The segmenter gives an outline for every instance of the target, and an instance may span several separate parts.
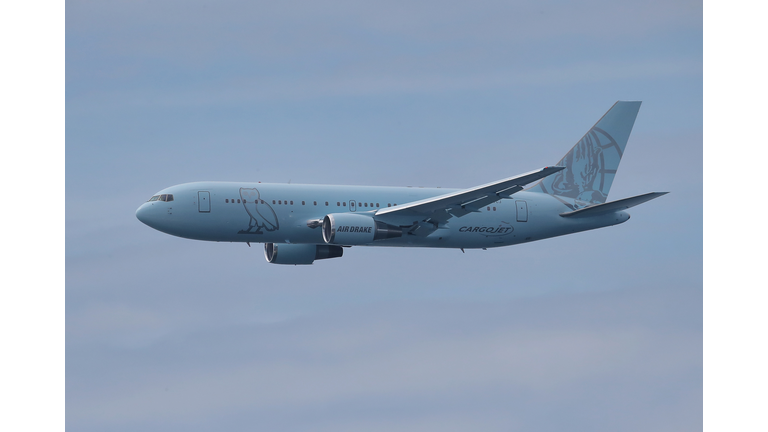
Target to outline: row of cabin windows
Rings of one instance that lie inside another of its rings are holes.
[[[294,205],[294,201],[282,200],[272,200],[272,204],[285,205]],[[247,200],[235,199],[225,199],[225,203],[247,203]],[[358,203],[357,206],[360,207],[369,207],[369,203]],[[370,207],[374,207],[379,208],[381,204],[377,203],[370,203]],[[336,202],[336,205],[346,207],[346,202]],[[388,207],[396,206],[397,204],[388,203],[387,206]],[[313,205],[318,206],[317,201],[313,201]],[[265,204],[265,200],[260,200],[261,204]],[[329,206],[329,202],[325,201],[325,206]],[[306,205],[306,201],[302,201],[302,205]]]
[[[164,201],[173,201],[173,195],[166,195],[154,196],[148,201],[153,201],[157,200]],[[294,201],[272,200],[272,204],[285,205],[294,205]],[[225,203],[241,203],[240,199],[225,199]],[[369,207],[369,203],[358,203],[357,207]],[[337,207],[341,206],[346,207],[346,202],[336,202]],[[497,211],[496,207],[487,206],[487,211]],[[386,207],[396,206],[397,204],[392,204],[388,203]],[[380,207],[379,203],[375,203],[376,208]],[[265,200],[260,200],[261,204],[265,204]],[[317,206],[317,201],[313,201],[313,205]],[[325,206],[329,206],[329,202],[325,201]],[[306,201],[302,201],[302,205],[306,205]],[[374,207],[374,203],[370,203],[370,207]],[[243,204],[248,202],[246,200],[242,200]]]
[[[150,201],[158,200],[165,201],[173,201],[173,195],[163,195],[161,196],[156,196],[151,198]],[[294,205],[294,201],[282,200],[272,200],[272,204],[285,205]],[[225,203],[241,203],[241,199],[225,199]],[[369,203],[357,203],[358,207],[369,207]],[[496,206],[492,207],[488,206],[486,211],[497,211]],[[337,207],[341,206],[346,207],[346,202],[336,202]],[[388,203],[386,207],[396,206],[397,204],[392,204]],[[380,207],[379,203],[375,203],[375,207],[378,208]],[[261,204],[265,204],[265,200],[260,200]],[[317,201],[313,201],[313,205],[317,206]],[[329,206],[329,202],[325,201],[325,206]],[[370,207],[374,207],[374,203],[370,203]],[[302,201],[302,205],[306,205],[305,201]],[[247,202],[246,200],[242,200],[243,203]]]

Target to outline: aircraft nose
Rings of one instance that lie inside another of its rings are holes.
[[[152,227],[151,219],[150,214],[151,213],[150,209],[150,205],[143,204],[137,209],[136,214],[137,219],[148,226]]]

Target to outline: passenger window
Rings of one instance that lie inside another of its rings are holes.
[[[387,207],[391,207],[391,203],[386,204],[389,206]]]
[[[340,202],[337,202],[337,206],[340,206]]]
[[[293,201],[290,201],[290,204],[293,205],[294,204]]]
[[[377,208],[380,207],[378,202],[377,204],[376,202],[376,206]]]
[[[368,207],[368,203],[364,203],[364,207]]]
[[[237,203],[241,203],[240,198],[239,200],[238,198]]]
[[[305,201],[302,201],[302,205],[305,205]]]
[[[273,202],[273,205],[277,203],[276,202],[275,200],[271,201]]]
[[[493,211],[496,211],[496,207],[493,207]]]
[[[229,199],[225,199],[225,203],[229,203]]]
[[[490,211],[490,207],[487,207],[487,210]]]
[[[346,202],[342,202],[342,206],[345,206],[346,208]]]
[[[314,201],[314,205],[316,206],[317,205],[317,201]]]
[[[328,206],[329,205],[327,201],[325,202],[325,206]]]

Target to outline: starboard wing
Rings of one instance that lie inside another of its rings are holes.
[[[564,169],[566,167],[555,166],[542,168],[538,170],[471,188],[453,192],[446,194],[376,211],[375,216],[394,215],[416,215],[436,225],[444,222],[453,217],[461,217],[472,212],[477,212],[483,207],[500,199],[510,199],[514,193],[522,190],[525,185],[541,179]]]

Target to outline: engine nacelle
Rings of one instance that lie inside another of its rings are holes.
[[[265,243],[264,249],[266,258],[269,263],[280,264],[286,264],[301,265],[311,264],[316,260],[340,257],[343,255],[343,247],[337,246],[306,244],[270,243]]]
[[[363,245],[378,240],[401,237],[403,229],[380,221],[376,221],[373,217],[367,215],[348,213],[327,214],[323,219],[322,230],[323,238],[325,242],[330,244],[351,245]]]

